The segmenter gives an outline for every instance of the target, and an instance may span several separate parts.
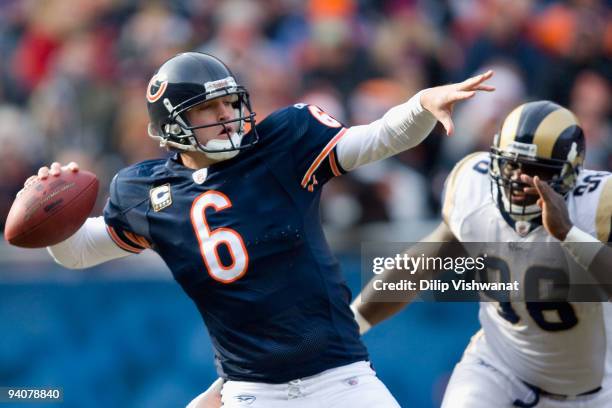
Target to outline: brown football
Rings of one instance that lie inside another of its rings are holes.
[[[69,170],[62,170],[59,176],[50,176],[45,180],[37,180],[20,194],[13,203],[7,218],[4,231],[5,239],[13,245],[28,248],[40,248],[59,243],[74,234],[86,220],[93,208],[97,197],[99,182],[96,176],[92,173],[81,170],[75,173]]]

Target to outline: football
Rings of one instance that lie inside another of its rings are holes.
[[[27,248],[40,248],[56,244],[66,239],[76,232],[86,220],[93,208],[97,197],[99,182],[97,178],[93,173],[81,170],[77,172],[62,170],[59,176],[50,176],[44,180],[38,180],[24,190],[15,200],[12,205],[6,221],[4,233],[5,239],[12,245]]]

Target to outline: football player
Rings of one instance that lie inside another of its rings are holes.
[[[319,217],[319,200],[322,186],[330,179],[363,165],[395,154],[421,143],[439,119],[450,135],[454,130],[450,115],[455,102],[494,88],[483,83],[493,75],[491,71],[460,83],[426,89],[371,124],[348,128],[315,105],[297,104],[277,111],[257,124],[247,91],[221,61],[211,55],[191,52],[180,54],[165,62],[152,77],[146,90],[150,136],[175,153],[170,159],[150,160],[122,169],[113,179],[103,217],[89,219],[74,236],[48,250],[58,263],[71,268],[82,268],[151,249],[161,256],[178,282],[200,311],[213,343],[219,376],[225,380],[222,394],[223,406],[278,407],[397,407],[397,403],[368,364],[368,354],[359,337],[358,327],[349,308],[350,293],[324,237]],[[58,174],[61,166],[57,163],[41,169],[38,176],[44,178]],[[199,398],[194,404],[206,403]]]
[[[612,241],[612,175],[607,172],[582,169],[586,148],[583,132],[572,112],[550,101],[537,101],[520,105],[508,115],[495,139],[490,153],[473,153],[458,163],[446,180],[442,224],[421,242],[517,242],[521,243],[558,242],[565,254],[593,274],[598,283],[610,283],[611,250],[603,244]],[[608,340],[612,335],[612,311],[608,302],[531,302],[481,302],[479,316],[482,328],[474,337],[454,370],[445,393],[443,408],[539,407],[588,407],[603,408],[612,406],[612,343]],[[546,271],[546,279],[568,279],[553,274],[555,261],[540,253],[542,246],[530,245],[521,247],[520,252],[496,257],[496,268],[511,275],[511,280],[533,282],[539,272]],[[368,286],[352,306],[362,332],[400,310],[406,303],[361,303],[360,298],[374,294]],[[442,245],[419,245],[414,255],[436,256],[442,252]],[[496,245],[486,251],[489,258],[507,250],[508,245]],[[394,270],[384,279],[395,280],[403,272]],[[508,270],[511,263],[517,270]]]

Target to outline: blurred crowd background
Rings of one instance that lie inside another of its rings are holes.
[[[51,161],[76,161],[99,176],[102,185],[96,213],[101,213],[111,178],[121,167],[166,154],[146,134],[145,87],[156,67],[179,51],[196,50],[212,53],[226,62],[249,91],[259,121],[276,109],[298,102],[314,103],[348,125],[368,123],[423,88],[461,80],[492,67],[496,92],[473,98],[455,110],[456,135],[449,139],[439,126],[421,146],[388,160],[370,165],[331,182],[324,193],[323,216],[355,291],[359,286],[358,243],[366,235],[370,240],[394,237],[405,240],[421,238],[413,227],[438,221],[441,192],[446,174],[462,156],[476,150],[487,150],[504,117],[517,105],[532,99],[549,99],[569,107],[578,117],[587,135],[587,168],[612,170],[611,88],[612,22],[610,0],[537,1],[527,0],[1,0],[0,9],[0,230],[16,193],[30,174]],[[31,252],[11,252],[0,245],[0,330],[13,335],[0,337],[0,386],[65,382],[70,383],[73,406],[178,406],[214,377],[209,344],[197,316],[179,321],[171,317],[195,311],[169,281],[142,291],[100,278],[84,291],[66,286],[65,280],[89,279],[61,273],[44,261],[32,261]],[[404,404],[423,408],[437,405],[449,372],[476,325],[475,307],[415,305],[411,323],[393,321],[379,333],[398,338],[399,344],[389,346],[391,340],[369,341],[375,361],[382,361],[381,375]],[[106,272],[164,268],[154,262],[107,267]],[[77,402],[108,389],[115,399]],[[52,272],[64,277],[64,283],[40,284]],[[438,324],[457,325],[450,333],[442,331]],[[395,357],[405,354],[405,363],[398,366]]]
[[[442,185],[447,172],[465,153],[488,147],[503,117],[515,106],[529,99],[550,99],[575,111],[587,134],[587,167],[609,170],[612,166],[612,146],[610,122],[610,79],[612,75],[612,20],[609,1],[457,0],[420,1],[414,0],[175,0],[5,0],[0,3],[0,177],[0,223],[23,180],[43,163],[75,161],[98,174],[104,187],[120,167],[165,154],[146,135],[145,87],[157,66],[180,51],[195,50],[210,52],[225,61],[249,90],[259,120],[280,107],[299,102],[315,103],[346,124],[363,124],[379,118],[389,107],[404,101],[422,88],[457,81],[488,68],[495,68],[495,94],[477,96],[456,111],[457,135],[446,139],[439,127],[424,144],[391,160],[364,168],[328,187],[323,211],[327,223],[342,228],[373,222],[399,221],[437,216]],[[98,211],[106,197],[102,190]]]

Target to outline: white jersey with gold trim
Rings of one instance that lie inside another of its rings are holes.
[[[551,393],[565,395],[577,395],[595,389],[612,378],[612,306],[608,303],[569,303],[481,302],[479,316],[486,340],[494,355],[520,379]],[[443,212],[444,220],[458,240],[465,242],[557,242],[541,225],[522,237],[504,218],[491,194],[491,182],[488,173],[489,153],[474,153],[465,158],[455,166],[447,181]],[[611,241],[612,207],[612,173],[583,170],[574,189],[568,196],[567,201],[570,218],[577,227],[604,242]],[[558,260],[538,251],[538,245],[520,247],[513,252],[512,245],[495,248],[499,259],[512,259],[511,281],[523,282],[536,265],[554,266]]]

